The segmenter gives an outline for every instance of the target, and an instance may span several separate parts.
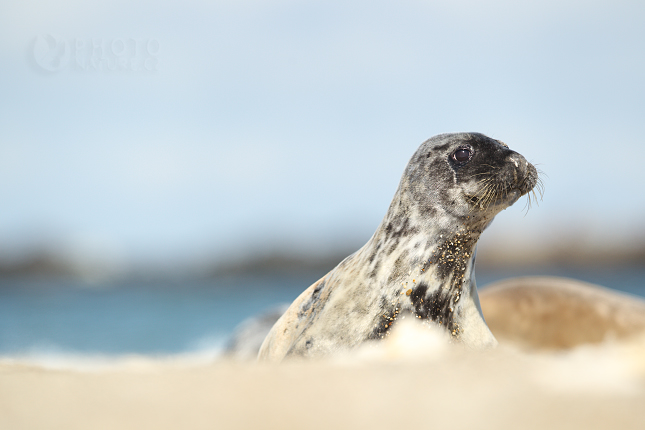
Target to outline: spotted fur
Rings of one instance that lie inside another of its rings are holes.
[[[494,346],[496,341],[484,321],[479,304],[474,275],[474,266],[477,240],[496,214],[533,189],[539,182],[537,170],[519,154],[511,150],[503,143],[478,133],[457,133],[436,136],[423,143],[412,157],[406,168],[396,193],[382,222],[370,240],[359,250],[302,293],[276,323],[262,345],[259,355],[260,359],[279,361],[288,356],[317,357],[356,347],[366,341],[385,338],[400,315],[411,315],[427,323],[443,327],[455,341],[474,347]],[[454,152],[461,149],[471,156],[467,161],[458,161]]]

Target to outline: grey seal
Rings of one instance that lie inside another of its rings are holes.
[[[616,342],[623,341],[635,336],[645,334],[645,301],[641,298],[598,285],[591,284],[573,279],[554,277],[522,277],[503,280],[489,285],[481,291],[481,305],[487,317],[487,322],[491,330],[500,341],[514,344],[529,350],[564,350],[587,344],[597,344],[609,340]]]
[[[516,202],[520,197],[541,186],[536,168],[521,155],[502,142],[478,133],[453,133],[438,135],[424,142],[410,159],[388,211],[374,234],[366,244],[302,293],[276,322],[262,344],[258,356],[259,360],[280,361],[286,357],[319,357],[354,348],[366,342],[384,338],[399,318],[412,317],[444,328],[454,341],[476,348],[496,345],[496,340],[484,321],[476,289],[474,270],[477,240],[496,214]]]

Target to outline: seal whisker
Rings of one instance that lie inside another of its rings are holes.
[[[477,182],[477,184],[485,185],[486,184],[490,183],[494,181],[494,178],[484,178]]]
[[[487,207],[489,201],[492,193],[492,186],[490,185],[489,184],[486,188],[485,193],[482,199],[482,205]],[[484,208],[483,206],[482,209]]]
[[[490,168],[496,170],[501,168],[499,166],[495,166],[488,164],[486,164],[482,163],[481,166],[489,167]]]
[[[544,199],[543,198],[544,192],[544,184],[540,176],[541,175],[543,175],[543,172],[539,171],[538,171],[538,177],[536,183],[536,187],[538,192],[540,196],[540,200]]]
[[[487,195],[489,190],[489,186],[490,185],[486,184],[481,188],[479,189],[477,193],[473,196],[471,198],[472,201],[481,207],[481,206]]]
[[[502,184],[498,184],[500,183],[496,184],[493,194],[491,197],[490,201],[489,206],[501,198],[502,192]]]
[[[486,198],[484,201],[485,209],[487,210],[490,205],[494,199],[494,198],[496,194],[496,185],[491,185],[493,186],[489,186]]]
[[[484,172],[480,173],[475,173],[471,175],[470,175],[469,179],[471,177],[482,176],[486,175],[488,177],[492,177],[492,175],[488,172]]]
[[[531,194],[530,192],[526,194],[527,196],[527,200],[523,209],[523,212],[525,209],[524,217],[527,215],[532,206],[531,205]]]

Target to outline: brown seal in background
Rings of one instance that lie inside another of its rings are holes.
[[[566,349],[585,344],[595,344],[605,341],[622,340],[645,332],[645,300],[596,285],[571,279],[552,277],[522,277],[499,281],[488,286],[480,291],[480,303],[490,329],[501,343],[511,343],[533,349]]]

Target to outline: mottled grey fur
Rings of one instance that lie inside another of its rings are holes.
[[[422,144],[409,162],[387,213],[371,239],[359,250],[302,293],[276,323],[264,341],[259,354],[260,359],[279,361],[288,356],[316,357],[353,348],[367,341],[385,337],[401,315],[407,315],[445,328],[454,340],[475,347],[494,345],[496,341],[484,321],[479,304],[474,275],[476,244],[480,235],[498,212],[514,203],[538,183],[537,170],[519,154],[511,150],[503,143],[478,133],[456,133],[435,136]],[[456,150],[466,150],[471,158],[460,162],[455,155]]]

